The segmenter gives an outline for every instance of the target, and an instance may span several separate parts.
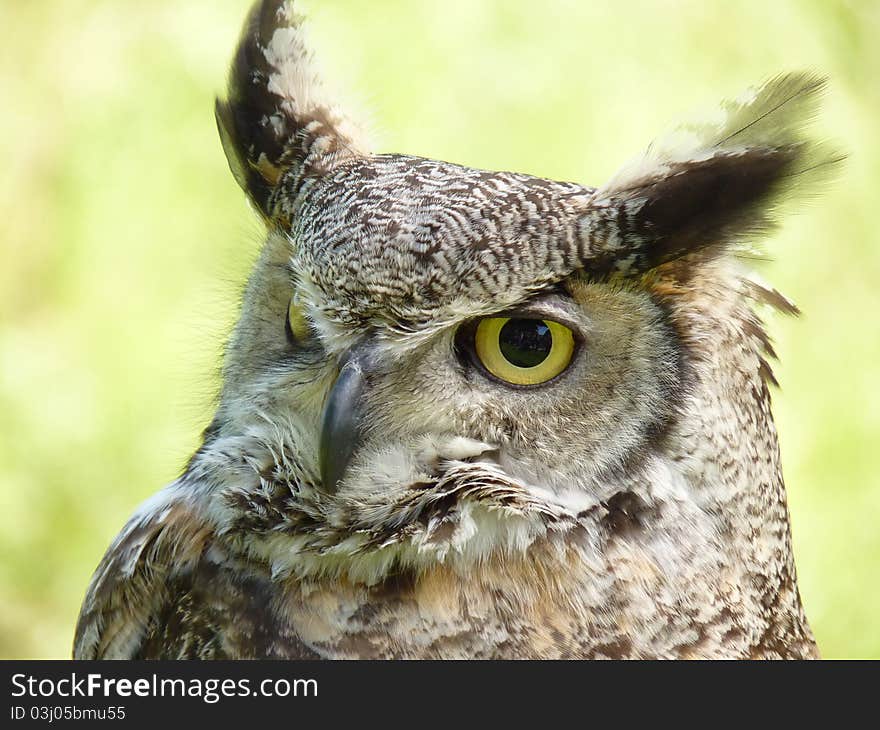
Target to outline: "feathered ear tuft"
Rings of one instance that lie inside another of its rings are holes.
[[[279,213],[273,196],[283,177],[291,182],[289,191],[294,192],[304,178],[321,176],[344,159],[367,154],[362,133],[328,96],[305,40],[302,17],[294,14],[293,3],[282,0],[259,0],[248,15],[231,67],[226,101],[216,100],[215,113],[222,144],[234,177],[266,219],[271,219]]]
[[[728,244],[764,233],[773,226],[776,207],[791,194],[807,194],[833,175],[844,156],[823,145],[809,140],[803,130],[816,111],[826,80],[807,73],[794,73],[777,76],[743,98],[723,104],[724,119],[719,123],[685,127],[676,134],[651,146],[645,156],[622,169],[609,183],[596,192],[580,225],[581,240],[603,268],[624,274],[638,274],[686,254],[714,246],[723,251]]]

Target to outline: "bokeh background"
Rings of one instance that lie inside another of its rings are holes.
[[[210,416],[222,342],[234,318],[238,292],[259,244],[260,228],[228,172],[211,111],[249,0],[0,0],[0,657],[68,657],[77,612],[89,577],[107,545],[136,504],[176,476]],[[680,1],[588,0],[309,0],[314,41],[328,73],[370,113],[381,149],[597,184],[675,122],[782,70],[807,67],[829,74],[833,83],[818,127],[851,153],[843,175],[824,197],[800,211],[769,242],[761,273],[801,305],[802,319],[775,318],[771,325],[781,357],[775,398],[803,598],[823,653],[830,657],[880,657],[880,295],[880,238],[877,221],[880,197],[880,2],[873,0]]]

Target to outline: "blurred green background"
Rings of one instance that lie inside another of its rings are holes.
[[[67,657],[82,593],[106,546],[137,503],[176,476],[209,418],[222,342],[234,317],[237,293],[259,244],[260,228],[228,172],[214,126],[213,108],[248,0],[0,0],[0,496],[0,657]],[[782,70],[808,67],[830,74],[833,83],[819,124],[822,133],[840,141],[852,155],[841,178],[821,200],[801,211],[769,242],[761,273],[799,303],[805,315],[799,320],[777,318],[770,324],[783,362],[776,369],[783,388],[775,396],[803,598],[823,653],[829,657],[880,657],[880,480],[877,473],[880,448],[880,241],[876,216],[880,202],[880,2],[813,0],[730,2],[548,0],[310,0],[313,38],[326,70],[370,112],[381,150],[415,153],[470,164],[597,184],[672,124]]]

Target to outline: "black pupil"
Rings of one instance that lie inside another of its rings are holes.
[[[541,320],[512,318],[504,324],[499,334],[499,345],[502,355],[512,364],[521,368],[529,368],[537,366],[547,358],[552,348],[552,335],[549,327]]]

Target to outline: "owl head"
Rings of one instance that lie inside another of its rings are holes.
[[[824,81],[804,72],[779,76],[725,106],[718,120],[685,128],[657,143],[599,188],[508,172],[491,172],[419,157],[373,153],[363,132],[325,88],[305,40],[303,26],[291,3],[265,0],[252,9],[232,64],[227,98],[216,105],[217,125],[232,173],[266,224],[268,235],[244,294],[241,315],[227,348],[220,406],[189,472],[223,488],[224,528],[255,539],[276,570],[345,574],[354,579],[377,580],[395,565],[471,564],[564,535],[590,518],[610,529],[677,509],[718,515],[717,534],[735,525],[733,499],[778,505],[781,482],[768,395],[770,344],[755,310],[762,301],[793,312],[787,300],[748,273],[740,253],[775,224],[777,207],[793,192],[811,189],[833,169],[837,155],[808,139],[803,128],[815,109]],[[761,519],[786,521],[783,511]]]

